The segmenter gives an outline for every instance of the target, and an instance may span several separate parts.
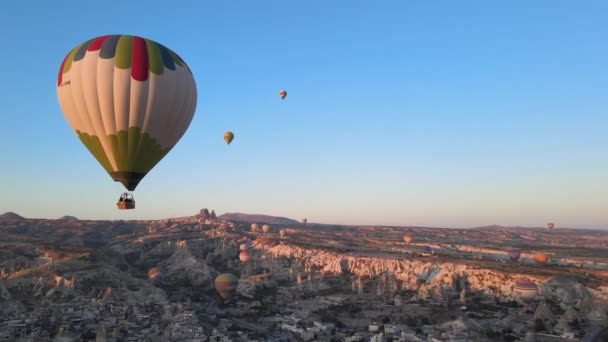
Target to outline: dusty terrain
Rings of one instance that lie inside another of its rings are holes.
[[[150,221],[85,221],[70,217],[58,220],[25,219],[14,215],[0,216],[0,338],[31,340],[164,341],[247,340],[426,341],[567,341],[588,340],[595,332],[608,325],[608,231],[559,228],[554,229],[493,226],[467,229],[450,229],[419,227],[345,226],[295,223],[271,224],[269,233],[252,232],[247,217],[259,218],[264,216],[239,215],[240,221],[224,221],[202,209],[199,214],[189,217]],[[240,280],[235,296],[225,301],[218,296],[213,281],[217,275],[226,272],[236,275]],[[524,303],[514,292],[514,283],[526,276],[538,286],[539,294],[531,303]],[[250,260],[242,264],[238,257],[240,244],[249,244]],[[504,252],[511,247],[521,249],[521,258],[513,263]],[[538,264],[532,257],[539,251],[550,257],[546,264]],[[410,245],[403,242],[405,232],[414,236]],[[431,246],[433,255],[426,253],[422,246]],[[285,238],[279,238],[279,229],[285,229]],[[152,268],[159,270],[152,277],[147,273]]]

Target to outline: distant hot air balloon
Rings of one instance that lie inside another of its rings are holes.
[[[508,250],[507,251],[507,255],[512,261],[516,261],[520,258],[521,254],[521,251],[518,249],[510,249]]]
[[[242,263],[246,263],[248,262],[250,257],[250,253],[246,250],[241,250],[239,254],[239,259]]]
[[[413,238],[411,234],[410,235],[409,233],[404,235],[403,239],[406,244],[410,244],[411,243]]]
[[[159,268],[155,267],[152,268],[147,272],[149,279],[157,279],[161,277],[162,277],[163,273],[162,272]]]
[[[228,131],[224,133],[223,137],[226,143],[229,145],[234,138],[234,134],[232,132]]]
[[[305,218],[304,217],[301,221],[303,225],[304,223],[304,226],[307,222],[307,219]]]
[[[549,230],[553,230],[554,228],[554,223],[547,223],[547,227]]]
[[[280,90],[279,94],[281,98],[282,99],[283,99],[287,96],[287,92],[284,90]]]
[[[263,234],[264,233],[268,233],[270,230],[270,226],[266,224],[265,223],[262,227]]]
[[[239,249],[241,251],[247,251],[249,248],[250,247],[246,244],[240,244]]]
[[[259,228],[258,224],[254,223],[252,223],[251,226],[251,231],[253,232],[257,232]]]
[[[223,299],[227,299],[235,295],[238,287],[239,279],[234,275],[229,273],[225,273],[217,276],[215,280],[215,289]]]
[[[538,286],[528,278],[524,278],[516,282],[514,289],[514,293],[521,299],[525,302],[529,302],[533,301],[536,297],[538,293]]]
[[[542,264],[546,264],[548,260],[548,256],[545,254],[541,252],[538,252],[533,255],[533,258],[537,263]]]
[[[142,37],[126,35],[105,35],[88,40],[73,48],[64,58],[59,69],[56,90],[59,104],[66,120],[81,141],[114,181],[121,182],[127,190],[134,191],[146,174],[177,144],[188,128],[194,115],[197,102],[197,88],[191,71],[185,62],[174,52],[161,44]],[[120,198],[119,209],[131,209],[135,206],[132,198]]]
[[[427,253],[428,254],[433,255],[433,252],[432,247],[431,247],[427,245],[423,246],[421,246],[421,248],[423,252],[423,253]]]
[[[286,235],[286,231],[285,229],[281,229],[279,232],[279,234],[280,238],[284,238]]]

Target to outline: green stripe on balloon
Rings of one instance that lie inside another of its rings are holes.
[[[167,148],[162,148],[158,142],[147,133],[143,133],[140,127],[130,127],[128,131],[122,130],[117,133],[108,136],[112,149],[114,157],[117,163],[117,171],[128,172],[147,173],[170,151],[171,147]],[[131,153],[123,147],[128,146],[127,141],[132,141],[139,142],[136,154]]]
[[[131,51],[132,43],[132,36],[124,35],[120,37],[120,38],[117,44],[114,60],[115,62],[115,66],[120,69],[127,69],[131,66],[132,50]]]
[[[67,73],[71,68],[74,56],[79,49],[84,43],[82,43],[73,49],[71,51],[68,56],[65,64],[63,69],[63,73]]]
[[[90,152],[108,173],[112,171],[112,167],[110,162],[102,146],[100,139],[96,136],[89,135],[76,130],[78,136],[82,142]]]
[[[149,40],[145,39],[147,45],[148,57],[149,61],[148,63],[149,67],[149,71],[160,76],[163,72],[163,68],[162,57],[161,52],[159,47],[156,43]]]

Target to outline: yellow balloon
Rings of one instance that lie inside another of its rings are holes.
[[[234,138],[234,134],[232,132],[228,131],[224,133],[223,137],[226,143],[229,145]]]

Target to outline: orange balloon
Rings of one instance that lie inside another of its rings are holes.
[[[538,252],[533,255],[533,259],[538,263],[540,264],[544,264],[547,263],[548,259],[548,256],[545,254],[541,252]]]

